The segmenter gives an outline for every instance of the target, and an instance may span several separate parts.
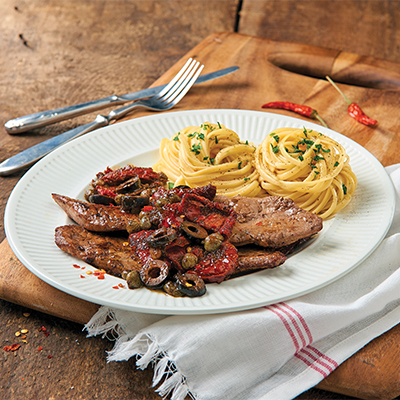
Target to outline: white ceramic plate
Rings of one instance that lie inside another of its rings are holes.
[[[209,314],[249,309],[293,298],[318,289],[341,277],[360,264],[378,245],[384,237],[391,224],[395,202],[393,186],[382,165],[366,150],[345,136],[315,124],[289,117],[263,112],[240,110],[223,110],[215,109],[163,113],[119,123],[100,129],[70,142],[51,153],[31,168],[21,179],[13,191],[7,204],[5,216],[6,234],[11,248],[23,264],[42,280],[59,289],[72,295],[94,303],[132,311],[166,314]],[[108,166],[122,166],[129,162],[139,166],[152,166],[158,158],[158,146],[162,138],[171,136],[186,126],[199,125],[205,121],[221,123],[237,132],[242,140],[248,140],[257,144],[276,127],[303,127],[316,129],[344,145],[350,157],[351,165],[358,179],[358,185],[355,195],[350,204],[331,221],[324,224],[324,228],[313,242],[303,250],[291,256],[282,266],[226,281],[221,284],[207,284],[207,295],[197,298],[174,298],[145,289],[135,290],[111,288],[123,280],[107,275],[103,281],[84,273],[95,268],[64,253],[54,243],[54,228],[71,222],[51,198],[51,192],[82,199],[85,188],[98,171],[102,171]],[[77,270],[72,264],[84,265],[86,270]]]

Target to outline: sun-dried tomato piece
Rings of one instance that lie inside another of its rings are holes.
[[[167,181],[167,177],[163,173],[159,173],[155,172],[152,168],[141,167],[137,167],[130,165],[114,170],[108,169],[106,173],[102,176],[101,175],[101,179],[105,184],[112,185],[116,185],[121,183],[129,179],[137,176],[143,183],[147,183],[156,181],[165,182]]]
[[[226,239],[230,236],[234,225],[236,221],[236,212],[231,208],[221,203],[213,202],[203,197],[188,193],[184,195],[179,207],[179,212],[187,217],[190,221],[195,222],[207,230],[221,233]]]
[[[214,282],[219,283],[229,278],[236,268],[238,261],[238,255],[236,247],[226,241],[221,244],[221,245],[217,251],[206,253],[204,258],[197,264],[195,268],[191,271],[200,277],[206,282],[209,283]]]

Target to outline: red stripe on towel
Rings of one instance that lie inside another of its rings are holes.
[[[316,371],[320,373],[324,378],[328,376],[330,374],[320,368],[316,365],[298,353],[294,355],[294,356],[302,361],[307,365]]]
[[[264,307],[272,312],[279,317],[290,336],[296,349],[294,356],[305,363],[309,367],[320,373],[325,377],[329,375],[338,365],[338,363],[314,347],[309,345],[313,340],[311,332],[305,320],[299,312],[287,304],[285,303],[279,303]]]
[[[299,343],[297,339],[295,334],[290,325],[284,316],[282,315],[280,310],[270,307],[265,307],[270,310],[280,318],[283,324],[291,337],[296,349],[296,351],[297,353],[300,349],[301,348]]]

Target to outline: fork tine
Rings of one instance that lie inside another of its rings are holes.
[[[191,62],[184,65],[188,64],[188,65],[185,71],[183,71],[183,67],[179,73],[179,79],[173,80],[173,85],[169,85],[170,87],[167,91],[163,91],[158,95],[157,96],[157,100],[159,100],[163,101],[163,97],[165,99],[175,92],[185,81],[187,77],[199,62],[191,58],[190,57]]]
[[[184,83],[183,83],[173,95],[166,99],[167,103],[171,103],[176,104],[183,98],[193,85],[197,79],[201,72],[204,67],[204,65],[198,64],[200,65],[197,70],[197,71],[190,76],[188,76]]]
[[[176,86],[157,100],[165,103],[163,104],[169,104],[175,100],[175,104],[182,99],[182,98],[188,91],[197,79],[205,65],[202,65],[197,61],[190,69],[186,75],[183,80],[181,78],[179,86],[175,85]]]
[[[175,85],[177,81],[181,79],[182,75],[186,72],[187,75],[187,70],[190,64],[196,61],[191,58],[189,58],[181,69],[174,77],[169,83],[157,96],[160,97],[169,92],[170,89]]]

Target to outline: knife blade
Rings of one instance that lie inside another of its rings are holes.
[[[25,132],[32,129],[41,127],[101,109],[111,105],[116,105],[153,96],[163,89],[167,85],[162,85],[155,87],[146,89],[118,96],[113,95],[96,100],[79,104],[31,114],[7,121],[4,126],[6,130],[9,134],[16,134]],[[227,75],[239,69],[236,65],[220,70],[199,76],[194,85]]]

